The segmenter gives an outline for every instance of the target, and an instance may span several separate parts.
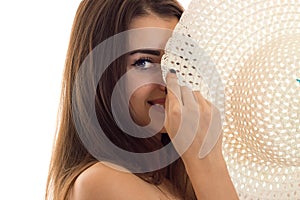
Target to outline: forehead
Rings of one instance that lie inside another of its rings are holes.
[[[176,25],[178,21],[176,17],[163,18],[155,15],[148,15],[134,18],[131,22],[129,28],[129,45],[130,49],[154,48],[157,49],[164,49],[166,43]]]
[[[133,19],[132,20],[129,26],[129,29],[143,28],[148,27],[152,27],[163,28],[173,30],[175,27],[178,21],[176,17],[160,17],[156,15],[150,14],[149,15],[141,16],[137,17]]]

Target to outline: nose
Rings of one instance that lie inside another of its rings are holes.
[[[165,85],[159,85],[159,89],[167,94],[167,89]]]
[[[160,77],[159,75],[160,79],[160,80],[159,83],[160,81],[159,88],[159,89],[167,94],[167,90],[165,82],[163,81],[161,68],[160,67],[159,73]]]

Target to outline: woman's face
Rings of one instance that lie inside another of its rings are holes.
[[[130,45],[137,46],[146,42],[147,41],[152,44],[150,46],[157,48],[139,48],[136,50],[129,53],[127,61],[127,72],[133,71],[133,75],[128,80],[128,87],[136,88],[132,94],[129,101],[130,103],[130,110],[134,121],[140,126],[144,126],[150,123],[149,111],[151,107],[159,112],[164,112],[166,93],[166,89],[162,79],[160,64],[161,58],[164,52],[163,50],[168,39],[172,31],[178,22],[177,17],[167,18],[161,18],[155,15],[148,15],[133,19],[130,25],[130,29],[141,29],[141,32],[139,36],[134,36],[130,41]],[[151,26],[151,31],[143,32],[143,30],[148,30]],[[160,32],[163,29],[169,29],[164,31],[164,33]],[[159,132],[165,132],[164,128]],[[151,119],[155,121],[155,116]],[[157,32],[155,28],[152,30],[153,27],[157,28]],[[149,82],[146,85],[145,82]]]

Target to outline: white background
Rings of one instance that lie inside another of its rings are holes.
[[[0,10],[0,56],[1,60],[0,67],[0,132],[1,136],[0,145],[0,156],[1,160],[0,171],[0,199],[22,199],[26,200],[43,199],[44,195],[46,179],[47,175],[56,123],[56,118],[59,101],[61,78],[72,22],[78,5],[80,1],[78,0],[67,1],[57,0],[46,1],[38,0],[29,0],[25,1],[19,0],[17,1],[1,1]],[[182,3],[186,8],[190,0],[181,0]]]

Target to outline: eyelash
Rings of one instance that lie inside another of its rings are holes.
[[[153,60],[152,58],[148,57],[142,57],[138,59],[132,64],[132,65],[137,68],[140,69],[145,70],[151,67],[152,66],[146,67],[147,63],[150,63],[150,65],[154,65]]]

